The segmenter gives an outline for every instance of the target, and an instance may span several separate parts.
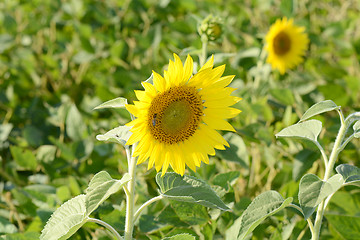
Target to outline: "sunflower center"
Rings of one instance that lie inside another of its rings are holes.
[[[174,144],[185,140],[192,136],[196,131],[200,122],[203,111],[202,112],[203,107],[201,97],[195,88],[186,86],[179,86],[171,88],[167,91],[155,97],[152,102],[148,112],[148,126],[153,137],[160,142],[170,144]]]
[[[275,37],[273,43],[274,52],[278,55],[285,55],[290,50],[291,46],[291,40],[289,36],[284,32],[279,32]]]

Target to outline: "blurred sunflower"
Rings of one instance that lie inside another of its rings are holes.
[[[271,27],[265,38],[266,44],[265,48],[268,52],[267,62],[271,64],[273,69],[278,69],[282,75],[286,70],[294,67],[303,61],[303,57],[308,46],[309,40],[304,27],[299,27],[293,24],[293,19],[288,20],[285,16],[282,20],[278,19]]]
[[[143,82],[144,91],[135,91],[136,96],[139,101],[134,101],[134,105],[127,104],[125,108],[137,118],[126,125],[133,127],[129,130],[133,133],[127,143],[129,145],[139,142],[132,156],[138,157],[137,165],[149,159],[148,170],[155,165],[156,172],[161,170],[164,175],[170,165],[177,174],[184,175],[186,165],[195,172],[202,162],[208,164],[209,160],[208,155],[215,155],[215,149],[223,149],[230,144],[215,130],[221,130],[236,131],[225,119],[232,118],[242,111],[229,107],[239,101],[239,97],[229,96],[235,89],[227,86],[232,82],[234,76],[222,76],[226,65],[213,68],[213,57],[201,68],[197,74],[193,75],[193,60],[189,55],[185,62],[184,67],[178,55],[174,54],[175,61],[169,61],[168,71],[164,71],[164,77],[153,71],[153,84]]]

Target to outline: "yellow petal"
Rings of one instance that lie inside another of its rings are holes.
[[[202,66],[200,70],[199,71],[199,72],[202,71],[207,68],[211,68],[213,67],[214,59],[214,55],[212,55],[210,59],[203,65],[205,66]]]

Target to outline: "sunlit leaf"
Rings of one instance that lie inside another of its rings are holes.
[[[34,155],[31,151],[27,149],[23,150],[23,149],[17,146],[10,146],[10,150],[13,158],[20,169],[29,170],[35,170],[37,166],[37,161]]]
[[[163,238],[162,240],[193,240],[197,239],[193,236],[189,234],[185,234],[186,233],[182,234],[178,234],[170,237]]]
[[[333,176],[325,182],[323,181],[317,176],[313,174],[305,174],[300,181],[298,198],[299,198],[300,205],[304,213],[304,218],[306,219],[312,215],[316,208],[321,202],[323,200],[329,196],[337,191],[343,185],[344,181],[343,177],[339,173]]]
[[[327,213],[325,216],[330,225],[331,225],[342,238],[343,239],[351,239],[355,240],[356,239],[360,239],[360,217],[358,216],[335,214]]]
[[[85,201],[86,205],[86,214],[89,215],[103,202],[111,195],[119,191],[120,188],[130,180],[130,174],[125,174],[121,180],[117,180],[110,177],[108,173],[104,171],[101,171],[94,176],[90,182],[88,187],[86,190],[86,197]]]
[[[125,146],[126,143],[130,137],[132,133],[129,131],[131,128],[132,127],[124,126],[120,126],[111,130],[104,134],[98,135],[96,137],[97,140],[102,141],[106,141],[110,142],[119,143]]]
[[[57,240],[57,239],[61,240],[69,238],[72,235],[84,224],[85,224],[87,220],[85,202],[85,195],[80,195],[66,202],[56,210],[48,221],[44,228],[40,237],[40,240]]]
[[[268,191],[261,194],[255,198],[243,213],[241,217],[236,221],[232,227],[232,233],[227,233],[227,240],[231,240],[230,235],[237,238],[231,238],[234,239],[244,239],[250,233],[266,218],[278,212],[289,205],[292,202],[293,198],[288,198],[284,200],[278,192],[274,191]],[[238,234],[233,235],[235,230]]]
[[[336,167],[336,172],[342,175],[343,179],[345,180],[345,184],[351,185],[355,185],[360,186],[360,170],[358,167],[346,164],[342,164]]]
[[[320,133],[322,128],[322,124],[320,121],[316,120],[309,120],[307,121],[298,123],[290,126],[282,130],[278,133],[277,132],[276,137],[283,137],[294,138],[305,139],[309,140],[313,142],[317,142],[317,139]]]
[[[127,99],[125,98],[120,97],[113,99],[103,103],[100,105],[94,108],[94,110],[108,108],[125,108],[126,103],[127,105]]]
[[[301,121],[307,120],[308,119],[316,115],[326,112],[339,109],[342,107],[336,105],[333,101],[329,100],[324,100],[326,101],[319,102],[310,107],[303,115],[300,120]]]
[[[156,181],[161,190],[161,194],[165,197],[174,200],[187,202],[200,204],[204,206],[214,208],[218,208],[224,210],[229,210],[229,209],[211,188],[209,185],[202,181],[191,176],[181,176],[175,173],[166,173],[162,178],[159,172],[156,177]]]

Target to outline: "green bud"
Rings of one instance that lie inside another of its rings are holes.
[[[208,41],[214,41],[220,38],[222,33],[222,21],[219,17],[210,15],[204,19],[201,23],[198,28],[198,31],[201,37],[206,37]]]

